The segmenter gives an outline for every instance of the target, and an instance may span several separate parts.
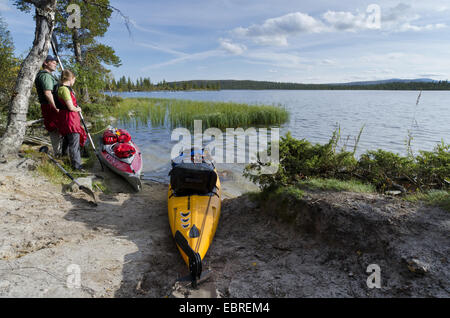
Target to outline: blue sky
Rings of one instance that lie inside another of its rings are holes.
[[[289,82],[316,83],[341,82],[395,78],[411,78],[428,77],[439,80],[450,79],[450,2],[446,0],[418,1],[378,1],[272,0],[183,0],[122,1],[112,0],[111,4],[119,9],[131,19],[131,38],[119,14],[113,14],[110,28],[101,42],[112,46],[123,62],[121,67],[112,69],[114,76],[150,77],[153,82],[198,79],[244,79]],[[16,53],[25,55],[32,44],[34,33],[32,15],[19,12],[10,1],[0,0],[0,12],[6,21],[16,46]]]

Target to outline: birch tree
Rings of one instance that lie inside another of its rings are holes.
[[[7,125],[6,130],[0,141],[0,156],[16,153],[20,150],[26,131],[26,123],[29,104],[29,99],[36,75],[43,63],[48,53],[51,35],[54,27],[54,19],[57,0],[21,0],[14,3],[20,10],[30,12],[34,7],[35,15],[35,34],[33,44],[29,53],[21,65],[15,84],[9,104]]]

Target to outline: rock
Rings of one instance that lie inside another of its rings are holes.
[[[411,259],[407,259],[406,262],[408,268],[410,272],[422,275],[428,273],[430,268],[430,265],[422,261],[415,258],[409,258]]]
[[[0,247],[0,260],[3,259],[5,260],[11,258],[15,256],[15,251],[13,247],[8,245],[5,245]]]
[[[10,284],[10,282],[5,280],[1,280],[3,281],[0,281],[0,291],[3,290],[5,290],[9,288]]]
[[[393,190],[391,191],[386,191],[385,194],[388,195],[399,195],[403,192],[397,190]]]

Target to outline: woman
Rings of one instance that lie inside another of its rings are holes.
[[[61,107],[62,107],[58,113],[58,127],[59,133],[64,137],[63,146],[63,154],[68,150],[72,167],[76,170],[84,171],[81,162],[80,146],[84,146],[87,137],[85,132],[81,125],[79,113],[81,109],[78,105],[72,87],[75,82],[75,75],[69,70],[64,70],[61,75],[60,86],[58,90],[58,98]]]

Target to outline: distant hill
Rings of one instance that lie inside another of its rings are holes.
[[[174,89],[188,90],[193,89],[210,89],[215,90],[219,89],[234,90],[266,90],[270,89],[289,90],[377,90],[450,90],[450,84],[446,81],[437,81],[429,78],[407,79],[394,79],[374,81],[366,81],[342,83],[313,84],[277,82],[244,80],[197,80],[170,82],[165,82],[165,85]]]
[[[357,82],[337,83],[330,83],[330,85],[373,85],[391,83],[401,83],[422,82],[427,83],[434,82],[438,82],[434,80],[429,78],[408,79],[402,79],[395,78],[391,79],[374,81],[361,81]]]
[[[364,81],[341,83],[315,84],[294,83],[280,82],[245,80],[197,80],[166,82],[165,80],[155,84],[151,83],[150,78],[141,78],[134,82],[122,76],[118,81],[114,79],[109,83],[105,89],[115,91],[143,91],[166,90],[172,91],[211,90],[416,90],[450,90],[450,83],[447,81],[437,81],[429,78],[407,79],[396,79],[398,78],[374,81]]]

